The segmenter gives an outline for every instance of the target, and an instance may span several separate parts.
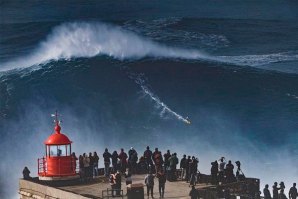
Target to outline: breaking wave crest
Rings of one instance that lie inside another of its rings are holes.
[[[262,55],[225,56],[214,56],[203,53],[198,50],[194,50],[179,48],[169,47],[139,36],[131,32],[118,27],[103,23],[95,22],[74,22],[72,23],[65,23],[55,28],[48,36],[30,55],[8,62],[0,64],[0,71],[4,71],[19,68],[24,68],[49,62],[63,59],[80,58],[87,58],[99,55],[106,55],[120,60],[131,59],[140,59],[145,57],[164,58],[173,58],[195,60],[199,60],[237,65],[259,67],[267,64],[285,61],[289,61],[298,60],[298,54],[281,53]]]

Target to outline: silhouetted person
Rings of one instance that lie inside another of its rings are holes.
[[[190,165],[192,161],[191,158],[191,156],[188,156],[186,163],[186,180],[188,183],[190,176],[190,168],[191,166]]]
[[[226,159],[223,157],[220,158],[219,167],[219,181],[222,182],[223,182],[224,178],[224,171],[226,163],[224,160]]]
[[[165,173],[162,169],[157,173],[157,177],[159,182],[159,193],[161,198],[164,198],[165,185],[166,181],[166,177]]]
[[[169,165],[169,159],[171,156],[170,150],[167,150],[167,153],[164,154],[164,171],[167,172]]]
[[[226,164],[226,169],[225,174],[226,172],[227,182],[229,183],[234,181],[234,174],[233,172],[234,166],[231,161],[230,159],[227,165]]]
[[[104,173],[107,178],[109,176],[110,164],[110,160],[112,157],[113,156],[109,153],[107,148],[106,147],[104,154],[103,152],[104,164]]]
[[[278,192],[279,188],[277,186],[277,182],[274,182],[274,184],[272,188],[273,188],[273,199],[278,199]]]
[[[268,188],[270,187],[268,186],[270,185],[266,184],[264,190],[263,188],[264,199],[272,199],[271,196],[270,192]]]
[[[24,167],[23,172],[23,177],[25,180],[29,180],[33,178],[30,177],[30,169],[29,171],[28,167]]]
[[[153,165],[152,158],[152,151],[151,151],[149,146],[147,146],[145,152],[144,150],[144,155],[143,155],[147,165],[147,171],[149,171],[149,168]]]
[[[94,176],[98,176],[99,175],[98,168],[99,157],[95,151],[93,154],[93,162],[94,160],[93,164],[93,168]],[[107,177],[110,175],[105,176]]]
[[[126,153],[125,153],[123,148],[121,148],[121,152],[119,153],[118,158],[120,159],[121,171],[124,173],[126,171],[127,163],[127,159],[128,157]]]
[[[296,183],[293,183],[293,187],[290,188],[289,193],[289,199],[296,199],[298,196],[296,185]]]
[[[145,183],[147,187],[147,196],[149,197],[151,191],[151,196],[153,199],[153,195],[154,181],[154,174],[153,176],[151,171],[149,171],[149,172],[145,177]]]
[[[282,180],[279,185],[280,185],[280,188],[278,189],[283,189],[284,191],[285,187],[284,182]]]
[[[136,151],[132,146],[131,148],[128,152],[128,157],[129,155],[128,160],[130,169],[131,167],[131,172],[134,173],[136,173],[137,169],[137,167],[138,155]]]
[[[192,199],[199,199],[199,193],[197,189],[195,189],[195,186],[192,186],[191,190],[189,194],[189,195],[191,198]]]
[[[154,161],[156,174],[162,169],[163,159],[162,160],[162,155],[160,151],[158,151],[158,152],[154,154]]]
[[[169,158],[170,166],[170,180],[176,180],[176,167],[179,161],[177,157],[177,154],[175,153]]]
[[[284,193],[284,189],[280,189],[280,192],[278,196],[278,199],[287,199],[286,195]]]
[[[115,189],[118,189],[116,191],[116,195],[119,196],[120,195],[121,187],[121,175],[119,170],[118,169],[115,175]]]
[[[116,171],[120,168],[117,167],[118,155],[117,150],[116,152],[115,150],[112,154],[112,162],[113,170]]]
[[[212,164],[211,168],[211,172],[212,184],[214,185],[218,183],[217,179],[218,171],[218,164],[216,159],[214,162],[211,162],[211,166]]]
[[[141,156],[139,160],[138,165],[139,172],[143,174],[146,173],[147,173],[147,165],[145,160],[143,156]]]
[[[88,167],[89,172],[89,176],[91,179],[94,175],[94,171],[93,173],[94,169],[94,156],[93,158],[91,151],[89,154],[90,163],[89,161],[89,169]]]
[[[186,155],[183,155],[183,157],[180,162],[181,175],[181,179],[184,180],[186,175],[186,168],[187,164],[186,161],[187,163]]]

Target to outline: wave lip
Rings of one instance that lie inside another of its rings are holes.
[[[41,42],[31,55],[3,64],[2,65],[0,70],[9,70],[17,68],[22,68],[40,64],[53,60],[68,59],[82,57],[93,57],[99,55],[106,55],[120,60],[127,59],[139,59],[145,57],[158,57],[177,58],[196,59],[201,58],[203,59],[209,57],[198,51],[174,48],[168,47],[154,42],[118,27],[102,23],[73,22],[75,23],[65,23],[55,28],[46,39],[45,41]]]
[[[31,54],[6,63],[0,64],[0,71],[5,71],[20,68],[24,68],[46,63],[50,61],[55,61],[63,59],[80,58],[88,58],[100,55],[106,55],[120,60],[131,59],[140,59],[145,57],[164,58],[175,58],[182,59],[197,60],[242,66],[250,66],[260,68],[265,68],[261,66],[273,63],[291,61],[298,61],[298,56],[297,52],[291,52],[271,54],[259,55],[222,56],[214,56],[206,54],[198,50],[192,49],[187,49],[171,47],[163,45],[137,35],[129,31],[123,29],[119,27],[103,23],[95,22],[74,22],[72,23],[65,23],[58,26],[50,33],[44,41],[39,44],[37,48],[33,50]]]

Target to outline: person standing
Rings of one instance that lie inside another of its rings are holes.
[[[278,192],[279,188],[277,186],[277,182],[274,182],[274,184],[272,188],[273,188],[273,199],[278,199]]]
[[[167,172],[169,165],[169,159],[171,156],[170,150],[167,150],[167,153],[164,154],[164,171]]]
[[[157,173],[157,177],[159,182],[159,193],[161,198],[164,198],[165,185],[166,181],[166,177],[165,173],[163,169],[162,169]]]
[[[119,168],[117,166],[118,159],[118,155],[117,151],[114,151],[112,154],[112,162],[113,170],[114,172],[118,170]]]
[[[296,185],[296,183],[293,183],[293,187],[290,188],[289,193],[289,199],[296,199],[298,195]]]
[[[211,162],[212,167],[211,165],[211,170],[212,184],[215,185],[219,182],[217,182],[218,168],[218,163],[216,159],[214,162]]]
[[[123,148],[121,148],[121,152],[119,154],[118,158],[120,159],[121,171],[121,172],[125,172],[126,171],[127,163],[127,159],[128,157],[126,153],[125,153]]]
[[[93,154],[93,158],[94,164],[93,162],[94,168],[93,167],[94,176],[98,176],[99,175],[98,168],[99,157],[95,151]]]
[[[144,152],[144,156],[147,166],[147,171],[149,171],[153,164],[152,159],[152,151],[151,151],[149,146],[147,146],[145,151]]]
[[[181,176],[180,175],[181,180],[184,180],[186,177],[185,178],[186,174],[186,164],[187,166],[186,161],[187,163],[186,155],[183,155],[183,157],[180,162]]]
[[[84,180],[89,179],[90,175],[89,167],[90,165],[90,159],[86,154],[85,152],[83,155],[84,172]]]
[[[94,177],[94,156],[93,158],[91,151],[89,154],[89,177],[92,178]]]
[[[149,171],[149,172],[145,177],[145,183],[147,187],[147,195],[149,199],[150,191],[151,193],[151,197],[154,198],[153,195],[154,182],[154,178],[155,176],[153,175],[151,171]]]
[[[264,199],[272,199],[271,196],[270,192],[268,188],[270,187],[268,186],[270,185],[266,184],[264,190],[263,188]]]
[[[119,170],[118,169],[115,175],[115,182],[116,196],[120,196],[121,194],[120,195],[121,189],[121,175]]]
[[[112,156],[108,151],[108,150],[106,147],[104,154],[103,152],[104,164],[104,173],[107,178],[109,176],[110,164],[110,159]]]

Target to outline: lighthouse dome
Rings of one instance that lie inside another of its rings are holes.
[[[54,133],[48,137],[48,138],[44,143],[47,145],[64,145],[72,143],[67,136],[61,133],[60,132],[61,128],[58,123],[57,125],[56,123],[55,129],[55,133]]]

